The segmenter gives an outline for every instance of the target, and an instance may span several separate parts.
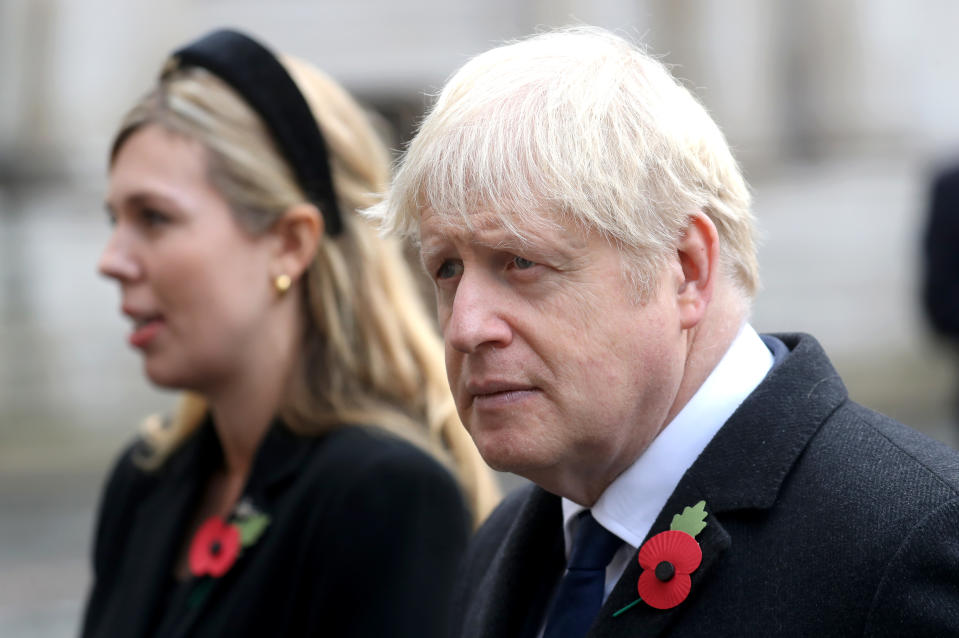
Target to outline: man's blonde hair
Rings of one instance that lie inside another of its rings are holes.
[[[404,155],[388,198],[365,212],[386,232],[416,238],[422,211],[451,219],[457,216],[469,228],[473,211],[497,214],[501,225],[522,238],[522,229],[548,223],[571,223],[600,232],[623,247],[626,265],[642,298],[695,211],[703,211],[716,225],[722,246],[723,268],[748,299],[756,293],[759,282],[749,190],[721,132],[700,103],[656,60],[622,38],[596,27],[575,27],[540,34],[487,51],[469,61],[447,83]]]

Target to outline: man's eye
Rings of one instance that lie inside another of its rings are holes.
[[[537,263],[519,256],[513,257],[512,263],[517,269],[522,270],[528,269],[536,265]]]
[[[438,280],[447,279],[454,277],[461,273],[462,269],[462,264],[455,261],[447,260],[440,265],[436,272],[436,277]]]

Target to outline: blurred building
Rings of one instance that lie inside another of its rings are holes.
[[[34,172],[100,170],[104,141],[127,104],[146,87],[169,48],[217,25],[231,25],[249,29],[281,49],[312,60],[406,127],[423,105],[423,92],[437,88],[465,59],[496,42],[526,34],[540,27],[580,21],[612,28],[649,43],[706,102],[748,166],[761,166],[792,159],[812,160],[852,151],[939,152],[959,144],[959,119],[953,116],[959,90],[952,78],[959,47],[951,31],[959,18],[959,6],[949,0],[924,0],[922,7],[897,0],[814,0],[769,2],[762,0],[409,0],[402,2],[363,0],[280,0],[270,3],[253,0],[91,0],[80,4],[66,0],[3,0],[0,4],[0,156],[6,181]]]

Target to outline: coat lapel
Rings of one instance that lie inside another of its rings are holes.
[[[599,613],[589,634],[590,638],[623,638],[637,636],[637,627],[641,627],[643,638],[659,636],[668,628],[675,618],[695,603],[697,593],[707,586],[710,576],[720,563],[723,554],[731,545],[731,537],[716,517],[710,512],[705,521],[707,525],[696,537],[702,551],[702,563],[692,575],[690,595],[678,606],[668,610],[655,609],[642,602],[631,607],[618,616],[614,614],[639,598],[637,585],[641,570],[635,553],[622,576]],[[659,516],[648,538],[668,529],[673,515],[705,498],[697,489],[690,485],[681,485],[673,494]]]
[[[641,602],[617,617],[613,614],[638,598],[637,583],[641,571],[635,554],[601,610],[588,635],[592,638],[616,638],[630,636],[654,637],[665,635],[671,625],[685,614],[694,613],[698,597],[708,591],[710,578],[722,567],[722,555],[736,541],[721,524],[725,514],[745,510],[765,510],[774,506],[783,482],[798,458],[828,416],[847,399],[846,389],[816,340],[806,335],[779,335],[790,351],[730,418],[686,473],[660,513],[647,538],[668,529],[674,515],[702,500],[706,501],[707,527],[696,537],[704,554],[702,564],[691,576],[691,591],[687,599],[671,610],[657,610]]]
[[[499,550],[495,554],[477,589],[476,603],[469,608],[463,623],[463,638],[532,637],[536,635],[543,610],[565,561],[562,531],[562,515],[559,498],[533,485],[529,491]]]

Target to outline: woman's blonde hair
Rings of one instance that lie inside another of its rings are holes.
[[[375,204],[389,184],[389,154],[360,106],[334,81],[310,65],[288,56],[280,59],[312,109],[325,138],[344,229],[339,235],[323,235],[315,258],[303,276],[306,331],[300,360],[280,415],[292,430],[313,435],[343,424],[376,424],[420,445],[451,464],[464,489],[476,519],[481,521],[500,497],[492,475],[458,419],[446,379],[440,341],[397,241],[382,238],[355,211]],[[229,85],[203,69],[188,67],[165,73],[157,87],[128,113],[115,139],[112,158],[131,133],[150,123],[201,142],[208,151],[209,178],[228,201],[241,225],[254,234],[270,228],[289,207],[307,200],[291,169],[259,116]],[[144,432],[151,451],[143,463],[156,468],[202,422],[208,410],[202,397],[186,393],[168,423],[148,418]]]
[[[747,298],[755,294],[759,282],[749,190],[723,136],[702,105],[659,62],[619,36],[594,27],[574,27],[541,34],[487,51],[466,63],[448,82],[405,153],[387,200],[364,212],[386,232],[416,239],[421,212],[450,217],[470,228],[472,211],[498,214],[500,225],[522,238],[522,229],[540,225],[571,222],[603,234],[623,247],[624,263],[642,298],[695,211],[704,211],[716,225],[723,248],[723,268]]]

